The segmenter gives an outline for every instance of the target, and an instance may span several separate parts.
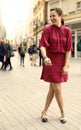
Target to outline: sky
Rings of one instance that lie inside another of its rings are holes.
[[[3,22],[7,30],[7,33],[9,33],[13,30],[14,26],[15,25],[17,21],[23,20],[24,21],[29,14],[30,5],[32,0],[0,0],[1,5],[0,5],[2,9],[2,14]]]

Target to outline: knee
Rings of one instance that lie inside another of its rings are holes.
[[[54,91],[61,91],[61,84],[59,83],[54,83]]]
[[[54,93],[54,89],[52,85],[53,84],[50,84],[48,94],[49,94],[53,95]]]

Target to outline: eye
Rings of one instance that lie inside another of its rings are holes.
[[[55,17],[55,15],[50,15],[50,19],[52,17]]]
[[[52,15],[52,17],[55,17],[55,15]]]

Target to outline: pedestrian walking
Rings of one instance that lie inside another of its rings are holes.
[[[43,64],[43,58],[41,54],[41,50],[39,48],[39,66],[42,66]]]
[[[30,57],[31,62],[31,66],[37,66],[36,63],[38,55],[38,49],[36,44],[32,44],[34,45],[31,45],[29,49],[28,48],[28,52]]]
[[[25,47],[24,42],[21,42],[19,47],[18,48],[18,52],[20,56],[20,66],[23,66],[24,68],[25,57],[26,53],[27,49],[26,51],[26,45]]]
[[[63,82],[67,82],[68,78],[69,61],[70,53],[72,49],[72,34],[71,29],[65,26],[64,25],[63,15],[62,10],[61,8],[54,8],[50,10],[50,19],[52,23],[51,25],[45,27],[43,31],[41,39],[39,44],[44,61],[41,77],[43,80],[50,83],[49,89],[46,100],[45,106],[42,112],[41,116],[42,122],[47,122],[48,120],[47,115],[47,111],[51,103],[54,96],[55,96],[56,99],[59,107],[60,109],[61,116],[60,119],[61,123],[66,123],[67,119],[66,118],[64,107],[62,92],[61,83]]]
[[[3,67],[5,63],[4,62],[4,57],[6,53],[5,44],[1,37],[0,38],[0,62],[2,62],[1,68],[0,69],[3,70]]]
[[[6,70],[6,69],[9,65],[9,71],[11,71],[13,69],[11,61],[11,57],[15,56],[14,55],[12,48],[10,44],[10,41],[7,39],[6,38],[5,45],[6,53],[4,57],[4,67],[3,65],[5,72]],[[12,56],[12,54],[13,54],[13,55]]]

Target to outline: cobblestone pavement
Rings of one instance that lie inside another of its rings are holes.
[[[46,123],[42,123],[40,118],[41,114],[45,101],[46,95],[48,91],[48,88],[49,84],[45,82],[40,80],[41,71],[42,67],[39,67],[37,62],[37,67],[30,66],[30,62],[27,54],[26,58],[25,67],[21,67],[20,68],[18,55],[16,54],[14,58],[12,58],[13,70],[11,71],[1,71],[0,69],[0,130],[81,130],[81,59],[75,60],[71,59],[70,61],[69,74],[69,79],[67,83],[62,84],[64,101],[67,118],[67,123],[62,125],[59,121],[60,112],[57,103],[55,99],[53,101],[48,111],[48,117],[49,121]]]

